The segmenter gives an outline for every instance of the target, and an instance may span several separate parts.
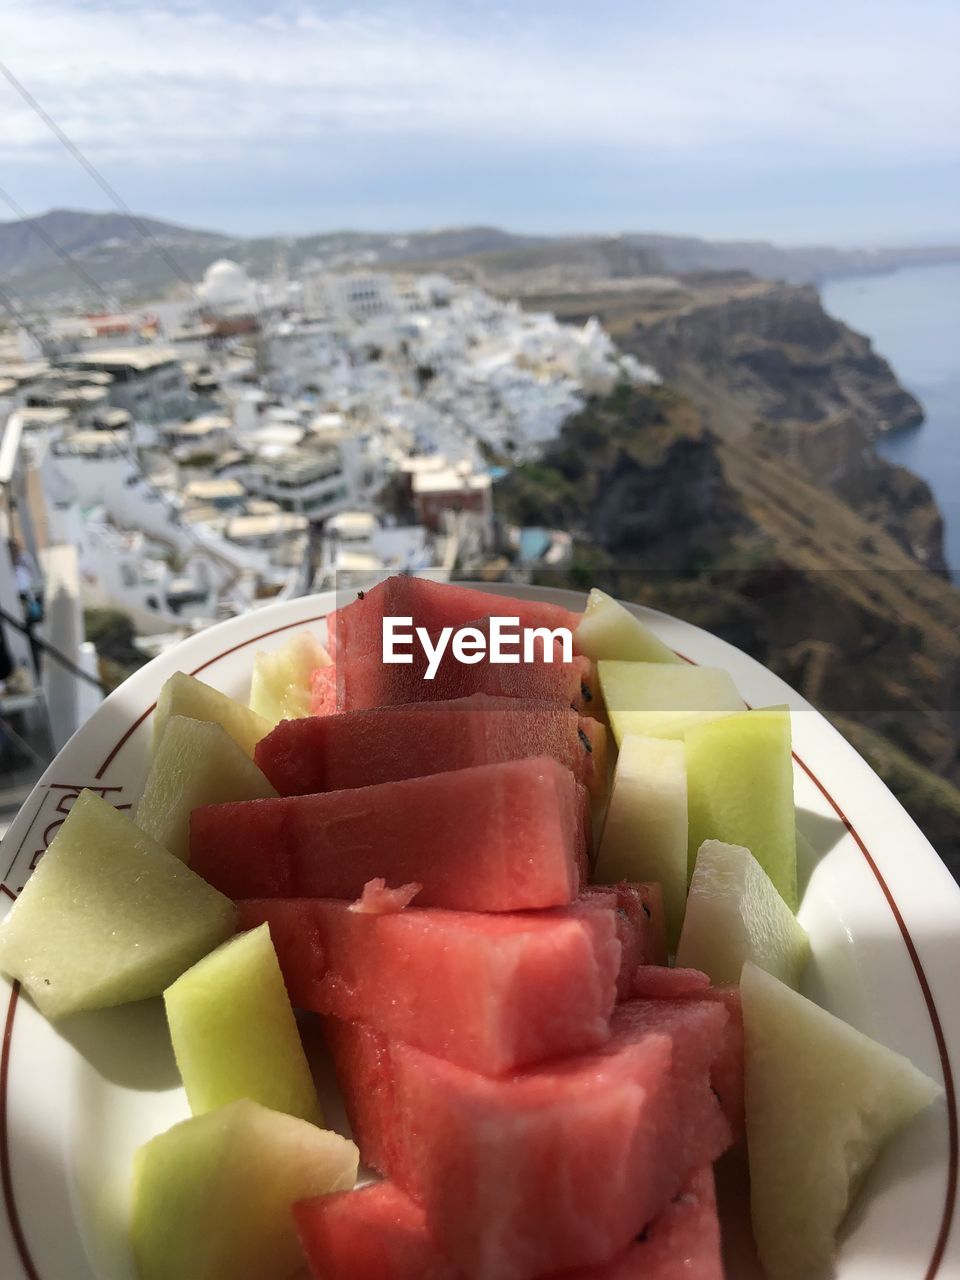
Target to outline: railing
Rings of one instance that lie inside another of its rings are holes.
[[[21,619],[17,618],[0,606],[0,622],[10,625],[29,640],[31,645],[43,653],[76,678],[92,685],[105,695],[109,692],[107,685],[75,663],[61,651],[39,635]]]

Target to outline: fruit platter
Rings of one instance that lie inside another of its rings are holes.
[[[593,593],[443,584],[402,575],[369,590],[283,602],[208,630],[156,659],[112,694],[53,762],[4,839],[0,948],[0,1275],[5,1280],[836,1280],[942,1280],[958,1274],[956,1061],[960,1060],[960,894],[932,847],[863,760],[811,706],[752,659],[697,627]]]

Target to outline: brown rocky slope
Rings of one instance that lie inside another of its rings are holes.
[[[960,789],[960,592],[923,568],[879,522],[857,511],[793,463],[759,446],[755,436],[722,440],[688,399],[667,388],[622,389],[568,421],[555,445],[535,464],[519,467],[496,486],[497,509],[506,520],[566,528],[575,535],[575,563],[543,580],[556,585],[600,585],[627,599],[653,604],[721,634],[772,668],[840,724],[855,726],[856,744],[895,788],[956,873],[960,873]]]
[[[871,445],[877,435],[922,421],[922,407],[900,384],[887,362],[874,352],[869,340],[827,314],[814,288],[759,280],[742,274],[705,274],[614,289],[609,287],[527,296],[525,306],[551,308],[562,318],[581,320],[596,314],[622,348],[654,366],[666,382],[686,396],[699,411],[706,426],[726,442],[759,436],[763,446],[818,482],[829,486],[870,522],[881,524],[911,556],[933,571],[945,575],[942,521],[926,482],[880,458]]]

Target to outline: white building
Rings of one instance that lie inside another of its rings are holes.
[[[203,313],[220,317],[238,314],[249,314],[257,309],[258,304],[256,287],[242,266],[229,259],[219,259],[208,267],[197,290]]]
[[[109,348],[65,356],[60,359],[63,367],[91,373],[106,373],[113,377],[109,387],[109,402],[115,407],[127,410],[135,417],[148,422],[159,423],[186,416],[190,403],[190,393],[185,373],[176,352],[169,348],[146,344],[124,348]]]

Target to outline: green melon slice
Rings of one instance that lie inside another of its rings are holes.
[[[168,718],[155,752],[134,819],[137,825],[171,853],[185,862],[189,860],[189,824],[192,810],[204,805],[277,796],[277,792],[250,758],[217,723],[173,715]]]
[[[630,611],[612,597],[595,588],[590,591],[585,611],[573,635],[576,651],[595,661],[603,659],[675,664],[683,661]]]
[[[623,740],[617,760],[612,789],[593,879],[599,883],[614,884],[621,880],[659,882],[662,888],[669,946],[674,946],[680,933],[687,890],[687,804],[685,751],[682,742],[628,734]]]
[[[809,951],[808,937],[758,862],[746,848],[709,839],[700,846],[691,883],[676,959],[678,967],[697,969],[708,974],[715,985],[738,983],[745,962],[755,964],[795,989]]]
[[[155,744],[160,744],[169,716],[180,716],[219,724],[246,754],[252,758],[257,742],[274,727],[270,722],[226,695],[189,675],[178,671],[166,681],[159,696],[153,718]]]
[[[629,732],[643,736],[681,739],[690,728],[720,716],[743,711],[744,704],[729,674],[724,670],[683,664],[671,665],[660,662],[602,661],[598,663],[599,680],[608,714],[618,745]]]
[[[694,728],[686,736],[689,818],[689,862],[691,874],[702,842],[713,839],[748,848],[768,875],[792,912],[797,908],[796,828],[794,803],[790,713],[785,706],[753,710]]]
[[[741,985],[745,1039],[745,1097],[754,1235],[767,1280],[805,1280],[823,1274],[833,1256],[836,1234],[858,1185],[886,1140],[943,1092],[905,1058],[865,1036],[749,963],[744,968]]]
[[[235,906],[138,828],[124,815],[90,791],[83,791],[0,928],[0,970],[20,980],[41,1011],[49,1018],[126,1003],[161,994],[178,976],[235,931]]]
[[[272,1109],[321,1124],[320,1106],[267,924],[233,938],[193,966],[166,990],[164,997],[174,1050],[192,1112],[200,1114],[245,1097]]]
[[[311,715],[311,676],[316,669],[332,665],[326,650],[310,632],[303,631],[295,635],[279,649],[271,653],[259,652],[254,659],[249,705],[253,711],[274,725],[285,719],[296,719]]]
[[[353,1188],[359,1157],[353,1142],[304,1121],[266,1109],[248,1100],[242,1100],[183,1122],[145,1144],[135,1155],[132,1224],[132,1243],[141,1280],[286,1280],[303,1264],[290,1206],[299,1199]]]

